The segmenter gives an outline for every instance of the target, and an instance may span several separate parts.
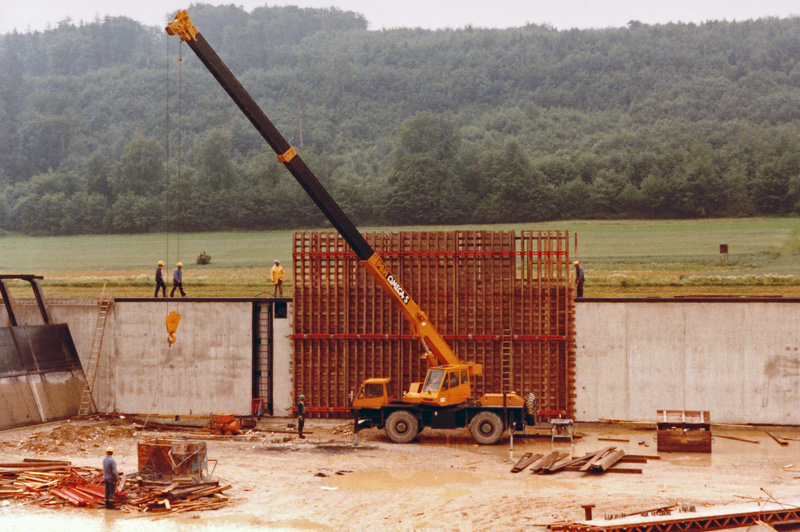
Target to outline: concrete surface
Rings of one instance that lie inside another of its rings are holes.
[[[576,305],[576,420],[585,421],[612,419],[654,421],[657,410],[709,410],[713,423],[800,425],[800,352],[800,300],[664,300],[655,302],[643,300],[581,300]],[[253,357],[252,301],[145,300],[117,302],[110,313],[98,375],[96,399],[99,410],[129,413],[194,414],[229,412],[244,416],[251,411]],[[292,346],[293,308],[289,303],[289,317],[273,321],[273,395],[275,416],[289,416],[294,403]],[[49,302],[55,321],[68,323],[83,364],[87,363],[97,316],[97,302]],[[169,309],[176,309],[183,315],[173,347],[168,349],[164,321]],[[18,314],[24,323],[35,323],[38,318],[36,304],[18,302]],[[6,321],[5,313],[0,311],[0,326]]]
[[[655,420],[656,410],[710,410],[712,423],[746,423],[788,425],[800,425],[800,411],[795,407],[800,401],[800,335],[800,301],[694,301],[668,300],[653,302],[631,300],[610,302],[591,300],[576,303],[576,418],[585,421],[606,419]]]

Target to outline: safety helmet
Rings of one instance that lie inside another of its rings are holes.
[[[113,452],[114,452],[112,447],[108,447],[106,450],[106,454],[113,454]]]
[[[304,394],[303,396],[302,393],[299,397],[299,399],[304,400],[306,398]]]
[[[276,264],[279,264],[280,262],[280,261],[276,259],[275,261],[274,259],[274,263]]]
[[[183,266],[181,262],[178,262],[177,265],[178,268],[182,268],[182,266]]]
[[[157,265],[160,266],[158,267],[164,266],[164,262],[162,261],[158,261]]]
[[[575,260],[573,264],[576,266],[578,266],[580,264],[578,260]]]

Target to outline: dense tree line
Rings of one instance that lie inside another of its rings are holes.
[[[561,31],[539,24],[504,30],[473,28],[433,31],[414,29],[370,31],[362,15],[338,10],[264,6],[249,12],[237,7],[198,4],[189,8],[194,23],[357,224],[501,223],[580,218],[677,218],[794,214],[800,210],[800,18],[696,24],[645,25],[632,20],[625,28]],[[83,24],[65,20],[48,31],[0,34],[0,228],[31,234],[63,234],[154,231],[176,226],[183,230],[252,229],[320,226],[325,220],[191,51],[158,27],[147,27],[128,19],[108,17]]]

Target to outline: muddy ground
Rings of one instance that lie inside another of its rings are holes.
[[[652,509],[677,502],[698,507],[719,506],[752,501],[783,500],[800,498],[800,440],[781,447],[765,433],[765,428],[713,427],[714,434],[756,440],[757,444],[715,437],[712,454],[660,453],[660,459],[626,466],[643,468],[642,474],[588,474],[566,471],[547,476],[509,470],[524,452],[547,453],[557,449],[577,457],[615,444],[629,454],[658,455],[653,428],[633,425],[577,424],[578,440],[551,442],[544,428],[529,431],[540,436],[515,437],[512,452],[507,437],[496,446],[476,446],[467,433],[424,431],[415,444],[394,444],[378,430],[362,431],[355,446],[350,422],[308,419],[306,440],[286,429],[291,419],[262,420],[256,429],[238,437],[205,439],[214,476],[233,487],[226,492],[231,504],[220,510],[190,513],[168,518],[97,509],[44,510],[33,506],[3,505],[0,509],[0,531],[29,530],[56,523],[61,530],[279,530],[361,531],[366,530],[433,531],[543,530],[549,524],[583,520],[582,504],[595,504],[594,517]],[[70,459],[75,465],[100,466],[106,446],[113,445],[120,469],[126,473],[137,470],[137,442],[156,437],[193,437],[185,433],[141,430],[125,419],[98,419],[55,423],[0,432],[0,461],[7,462],[29,458]],[[787,438],[800,438],[800,429],[780,427],[767,429]],[[628,442],[609,442],[605,438],[624,439]]]

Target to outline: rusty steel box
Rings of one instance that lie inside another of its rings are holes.
[[[206,441],[156,439],[139,442],[138,447],[138,466],[140,476],[146,480],[170,480],[176,477],[191,477],[196,484],[204,481],[204,474],[208,468]]]
[[[703,411],[657,410],[657,452],[676,452],[711,453],[711,447],[712,435],[710,423],[710,412]]]

